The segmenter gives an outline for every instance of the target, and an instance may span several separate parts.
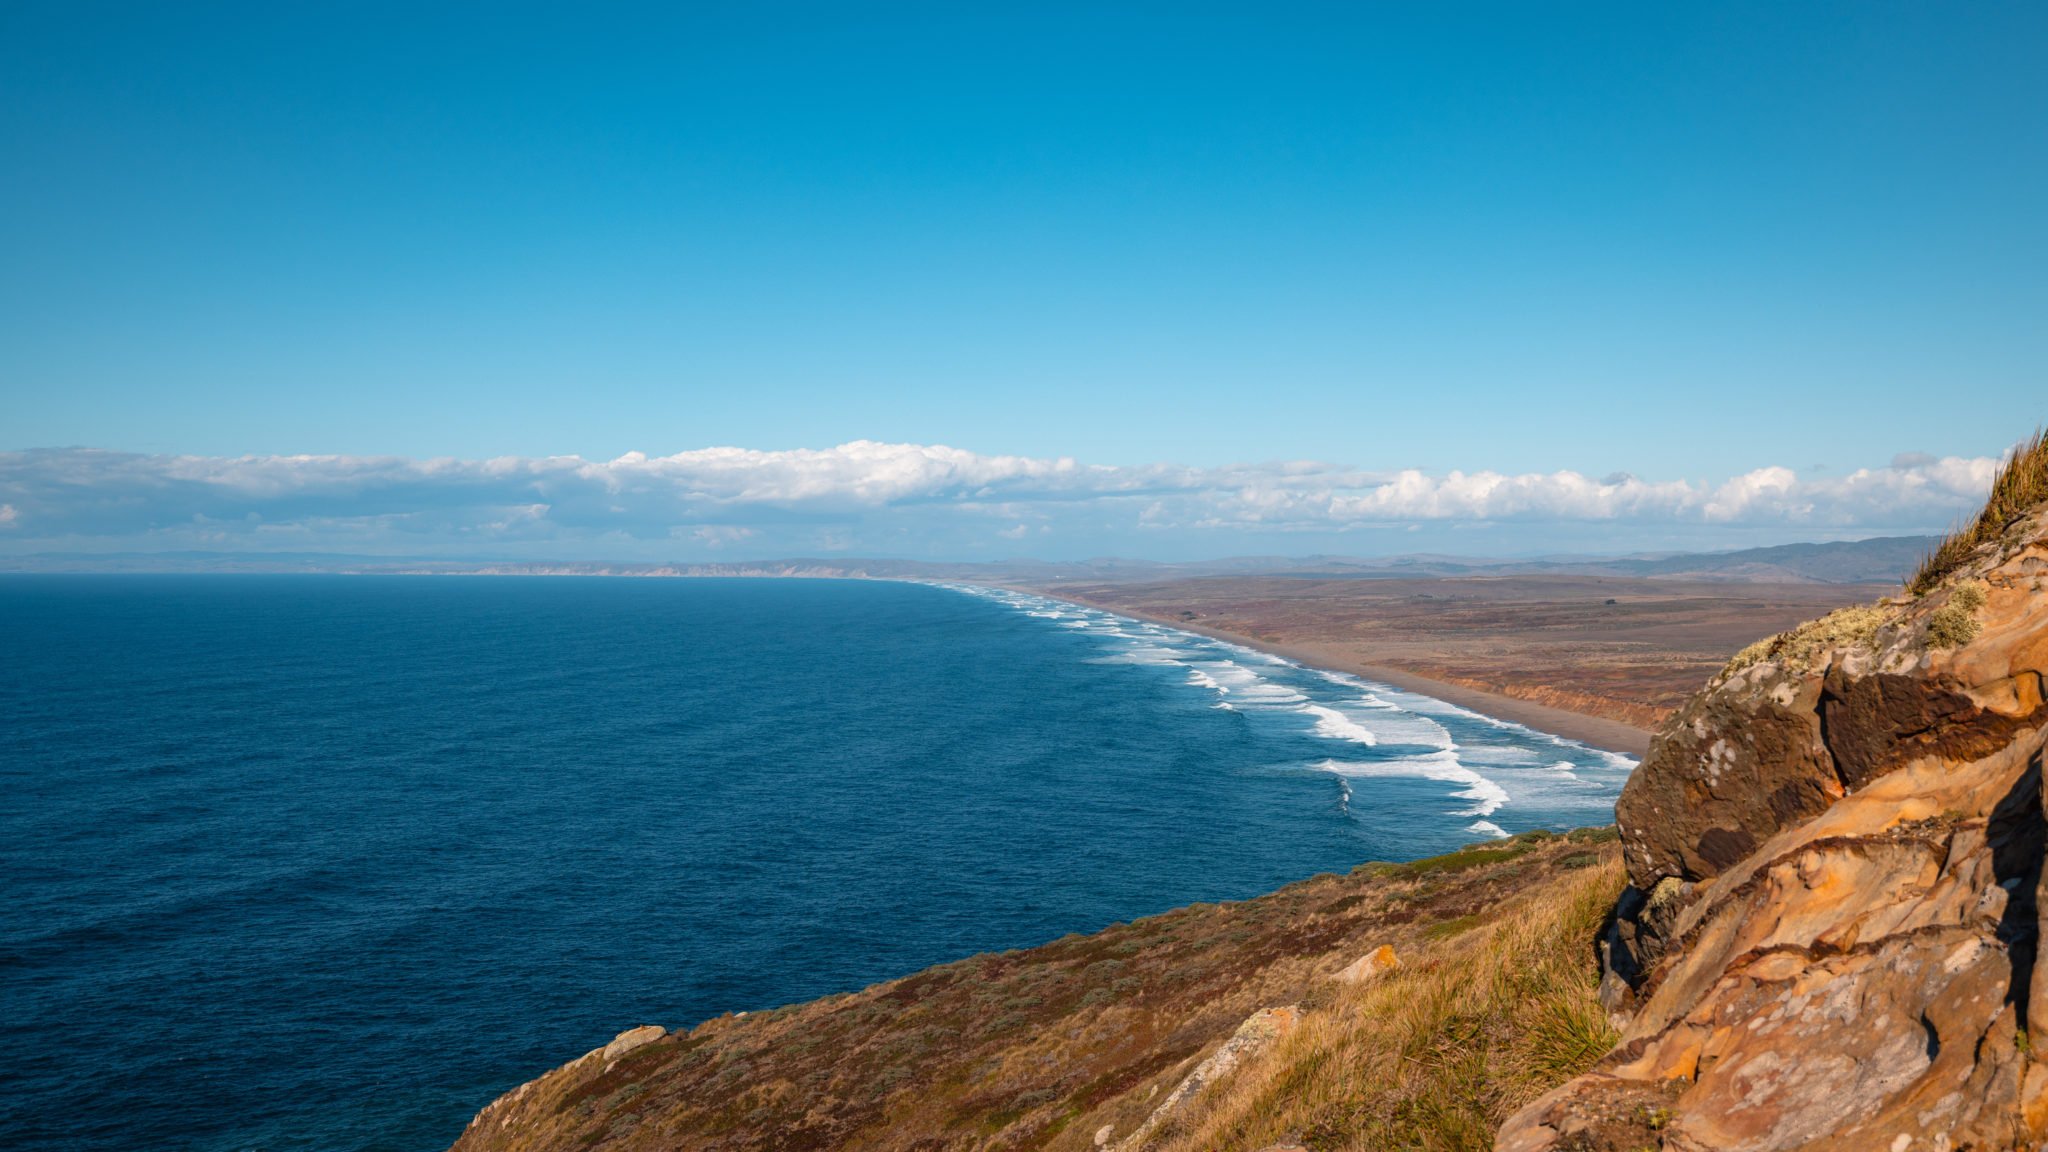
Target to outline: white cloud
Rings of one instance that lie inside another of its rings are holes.
[[[546,545],[600,540],[683,541],[706,548],[801,539],[832,547],[888,547],[899,553],[991,515],[1011,522],[999,535],[1020,539],[1024,525],[1082,527],[1100,541],[1160,533],[1323,532],[1418,524],[1631,525],[1697,529],[1770,526],[1828,531],[1937,529],[1974,508],[1989,486],[1997,460],[1900,454],[1889,465],[1826,478],[1770,466],[1718,481],[1644,480],[1624,473],[1597,479],[1569,470],[1544,473],[1373,471],[1303,461],[1217,467],[1083,465],[1071,459],[984,455],[950,447],[858,441],[826,449],[785,451],[707,448],[654,458],[635,452],[604,462],[569,456],[474,460],[336,456],[211,457],[146,455],[79,449],[0,453],[0,523],[16,551],[32,539],[131,538],[140,546],[369,544],[426,551],[457,541]]]
[[[691,537],[709,548],[717,549],[749,539],[757,535],[754,530],[746,527],[705,525],[698,526],[691,531]]]

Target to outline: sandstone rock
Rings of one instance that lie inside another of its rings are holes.
[[[1550,1149],[1587,1116],[1627,1113],[1644,1092],[1669,1084],[1675,1095],[1657,1147],[1712,1149],[1868,1148],[1945,1133],[1960,1146],[2007,1148],[2020,1136],[2041,1137],[2019,1114],[2029,1060],[2016,1041],[2032,966],[2034,899],[2019,908],[2014,894],[2038,885],[2042,839],[2040,732],[2010,749],[1962,767],[1930,762],[1892,775],[1805,826],[1773,839],[1754,858],[1712,882],[1681,918],[1676,946],[1640,990],[1641,1006],[1602,1068],[1512,1119],[1502,1133],[1501,1148]]]
[[[1931,757],[1963,762],[1987,755],[2043,722],[2043,679],[2048,676],[2048,598],[2036,587],[2048,562],[2048,512],[2036,511],[1935,592],[1916,600],[1842,611],[1826,619],[1851,616],[1850,624],[1826,628],[1826,620],[1788,634],[1746,666],[1739,661],[1668,721],[1616,805],[1632,882],[1645,891],[1667,875],[1695,881],[1717,876],[1778,832],[1812,818],[1843,796],[1914,761]],[[1929,622],[1951,608],[1956,588],[1973,588],[1975,638],[1952,650],[1929,645]]]
[[[1337,981],[1345,983],[1364,983],[1399,967],[1399,960],[1391,945],[1381,945],[1344,968],[1334,977]]]
[[[615,1059],[635,1049],[663,1038],[667,1035],[667,1030],[660,1026],[646,1025],[630,1029],[619,1034],[601,1050],[603,1058],[607,1060]]]
[[[1292,1031],[1299,1019],[1299,1007],[1289,1005],[1261,1010],[1245,1020],[1228,1040],[1184,1078],[1130,1136],[1116,1145],[1117,1152],[1139,1152],[1163,1123],[1187,1105],[1203,1089],[1228,1077],[1240,1063],[1266,1049],[1275,1041]]]
[[[1666,876],[1696,879],[1714,875],[1751,853],[1761,841],[1781,828],[1818,814],[1844,793],[1821,734],[1821,676],[1766,663],[1738,672],[1717,689],[1697,696],[1662,729],[1617,804],[1617,820],[1627,846],[1627,862],[1633,882],[1646,891]]]
[[[2048,824],[2042,785],[2048,714],[2039,688],[2048,660],[2048,512],[2038,510],[1976,553],[1947,583],[1919,601],[1888,603],[1874,627],[1815,632],[1820,644],[1786,645],[1716,680],[1661,735],[1618,806],[1633,885],[1603,942],[1603,1000],[1626,1015],[1620,1045],[1593,1070],[1511,1117],[1497,1140],[1502,1152],[1657,1148],[1690,1152],[2038,1147],[2048,1140],[2048,1064],[2036,1064],[2025,1034],[2032,1006],[2044,1006],[2034,1030],[2048,1035],[2048,971],[2036,964]],[[1930,618],[1944,611],[1938,638],[1961,638],[1949,647],[1929,641]],[[1952,591],[1967,583],[1985,590],[1958,600]]]

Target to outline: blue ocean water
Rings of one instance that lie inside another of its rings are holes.
[[[0,1129],[9,1148],[429,1150],[450,1144],[476,1109],[502,1091],[643,1021],[669,1025],[846,990],[978,951],[1017,947],[1198,901],[1249,897],[1318,872],[1431,853],[1504,831],[1606,822],[1630,761],[1442,704],[1151,624],[1008,591],[855,581],[132,576],[0,578],[0,990]]]

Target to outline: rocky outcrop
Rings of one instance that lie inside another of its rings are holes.
[[[656,1025],[643,1025],[620,1033],[599,1052],[603,1060],[613,1060],[647,1044],[663,1039],[667,1034],[667,1029]]]
[[[1502,1152],[1655,1148],[1692,1151],[2036,1148],[2048,1141],[2048,1062],[2037,1061],[2028,1031],[2031,1005],[2048,1005],[2048,966],[2035,966],[2044,839],[2042,748],[2048,731],[2048,509],[2014,519],[1925,596],[1843,611],[1747,651],[1665,727],[1617,807],[1632,884],[1602,945],[1609,972],[1602,992],[1622,1026],[1622,1043],[1595,1068],[1515,1115],[1498,1137]]]

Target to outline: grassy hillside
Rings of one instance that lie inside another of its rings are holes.
[[[1160,1152],[1261,1148],[1294,1141],[1319,1150],[1490,1150],[1496,1128],[1517,1108],[1587,1068],[1613,1045],[1616,1037],[1596,999],[1598,977],[1589,950],[1620,888],[1619,866],[1602,863],[1573,876],[1552,877],[1513,905],[1465,929],[1456,922],[1436,926],[1415,963],[1371,983],[1343,989],[1270,1054],[1219,1090],[1203,1096],[1155,1147]]]
[[[610,1059],[598,1054],[559,1069],[482,1113],[458,1149],[1093,1149],[1105,1126],[1110,1146],[1132,1134],[1195,1066],[1260,1009],[1297,1005],[1295,1030],[1246,1060],[1149,1133],[1148,1147],[1254,1149],[1283,1136],[1305,1137],[1315,1148],[1489,1148],[1491,1127],[1516,1106],[1588,1065],[1612,1041],[1595,1001],[1594,928],[1622,882],[1611,831],[1558,837],[1540,833],[1405,865],[1366,865],[1347,875],[1323,875],[1248,902],[1197,906],[1020,951],[979,956],[853,993],[766,1012],[717,1018]],[[1361,984],[1335,980],[1338,972],[1381,945],[1393,945],[1402,967]]]

